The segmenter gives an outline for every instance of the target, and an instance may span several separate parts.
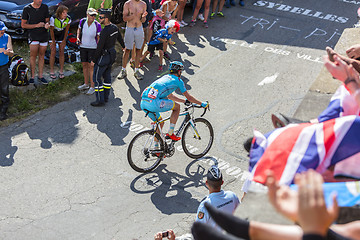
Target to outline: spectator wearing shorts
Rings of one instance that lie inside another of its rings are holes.
[[[38,74],[39,81],[43,84],[48,84],[48,81],[43,77],[43,73],[45,52],[47,48],[48,42],[48,30],[50,26],[49,21],[50,17],[49,14],[48,5],[42,4],[42,0],[33,0],[33,2],[25,6],[23,10],[21,23],[21,27],[28,30],[28,35],[30,47],[30,61],[31,77],[28,83],[34,83],[35,76],[36,60],[38,56]]]
[[[50,18],[50,47],[51,51],[50,60],[50,75],[51,79],[56,79],[56,76],[54,72],[54,67],[56,51],[56,44],[60,45],[59,46],[59,62],[60,66],[59,77],[60,79],[64,78],[64,50],[66,45],[66,41],[71,23],[71,19],[68,15],[68,9],[65,5],[60,5],[57,9],[55,15]]]
[[[144,78],[139,71],[139,67],[141,54],[141,50],[144,40],[144,33],[142,25],[146,20],[147,12],[147,6],[145,2],[141,0],[129,0],[124,4],[123,15],[123,19],[126,23],[126,27],[124,39],[125,43],[125,50],[123,55],[122,64],[122,69],[118,78],[121,79],[127,76],[126,70],[126,66],[129,59],[130,52],[135,44],[136,51],[135,62],[135,69],[134,75],[137,80],[141,80]]]
[[[94,8],[89,8],[87,11],[87,17],[80,20],[79,25],[77,32],[77,41],[80,46],[80,56],[83,68],[84,84],[78,87],[79,90],[88,90],[86,94],[90,95],[95,93],[94,83],[93,78],[94,64],[90,63],[94,60],[93,59],[99,38],[101,30],[101,26],[99,22],[94,19],[98,14]],[[90,89],[89,86],[89,81],[90,83]]]

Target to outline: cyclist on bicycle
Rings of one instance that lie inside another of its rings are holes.
[[[172,113],[170,119],[170,127],[166,137],[176,141],[182,139],[174,134],[174,128],[180,113],[180,107],[179,103],[186,103],[186,101],[200,105],[205,108],[209,106],[208,102],[202,102],[193,97],[187,90],[183,82],[180,78],[184,67],[182,63],[178,61],[174,61],[170,63],[169,70],[170,74],[164,76],[155,81],[148,87],[143,91],[140,105],[142,110],[146,112],[150,118],[154,121],[161,120],[160,112],[166,112],[172,110]],[[186,100],[180,98],[172,94],[178,88],[186,98]],[[161,123],[161,129],[165,123]]]

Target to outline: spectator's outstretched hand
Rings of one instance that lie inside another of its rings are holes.
[[[336,218],[338,214],[338,207],[336,199],[336,196],[334,196],[333,201],[333,207],[327,208],[324,200],[322,184],[323,182],[322,176],[318,173],[311,169],[306,172],[301,174],[296,175],[295,182],[298,186],[299,190],[298,195],[299,195],[298,206],[298,222],[302,228],[305,234],[317,234],[325,236],[327,232],[329,227],[333,222]]]
[[[279,185],[274,176],[273,172],[269,170],[267,173],[266,185],[268,188],[268,197],[270,202],[277,211],[286,217],[295,222],[297,221],[298,215],[297,217],[298,209],[298,193],[295,191],[290,189],[290,187],[286,185],[279,186]]]
[[[325,66],[332,76],[337,79],[343,82],[347,79],[354,79],[358,83],[360,82],[359,79],[359,75],[352,65],[349,65],[342,60],[336,55],[333,56],[335,62],[331,62],[329,58],[327,57],[324,58],[325,64]]]

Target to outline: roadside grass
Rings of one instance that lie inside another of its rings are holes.
[[[63,79],[59,79],[51,82],[47,85],[40,85],[36,88],[32,89],[21,89],[27,87],[15,87],[10,89],[10,105],[8,111],[8,119],[0,122],[0,127],[7,126],[10,124],[23,119],[41,110],[45,109],[58,103],[69,99],[80,94],[80,91],[76,88],[83,83],[82,66],[80,62],[71,64],[75,73]]]

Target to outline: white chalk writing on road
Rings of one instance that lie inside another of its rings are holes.
[[[289,5],[267,1],[264,1],[260,0],[252,4],[255,6],[262,7],[270,9],[274,9],[280,11],[287,12],[304,16],[317,18],[334,22],[342,23],[346,23],[349,19],[350,18],[335,15],[333,14],[326,14],[322,12],[314,10],[302,8],[300,7],[294,7]]]
[[[314,57],[310,55],[302,53],[287,51],[289,50],[279,49],[274,47],[268,46],[267,46],[263,49],[266,53],[267,52],[279,55],[287,56],[294,55],[299,59],[309,61],[323,64],[322,60],[321,62],[322,57]],[[260,46],[256,44],[250,44],[244,41],[240,40],[227,39],[218,37],[215,37],[211,36],[211,40],[216,42],[222,42],[228,44],[238,45],[242,47],[253,49],[256,49]]]

